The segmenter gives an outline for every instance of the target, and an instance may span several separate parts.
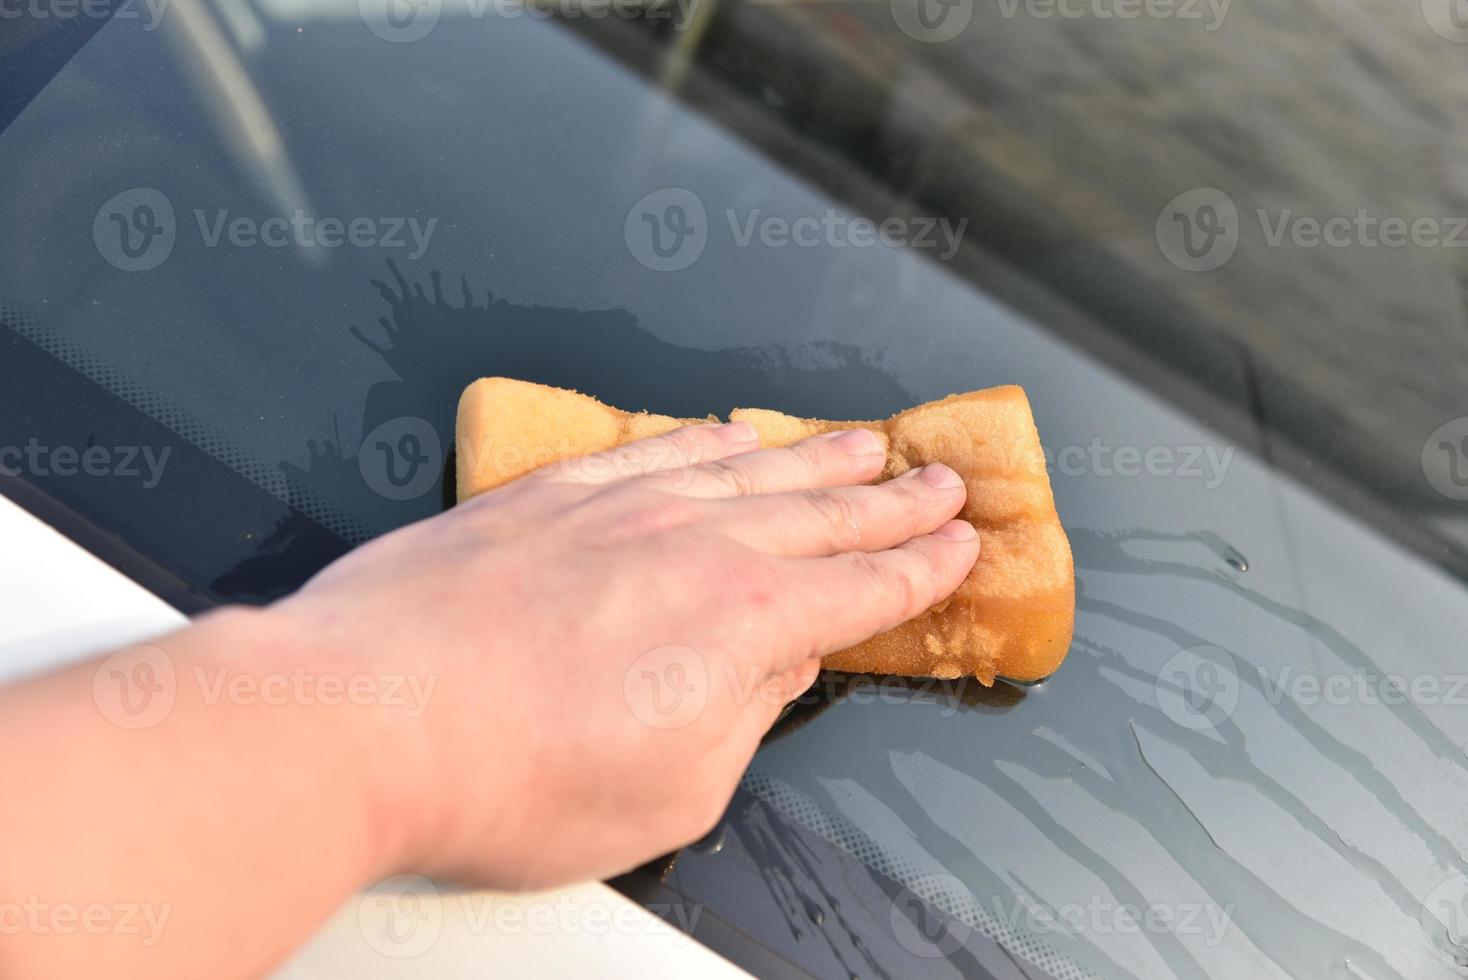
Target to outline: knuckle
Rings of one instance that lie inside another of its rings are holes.
[[[856,547],[860,542],[862,526],[858,509],[849,496],[840,493],[821,491],[804,491],[802,495],[808,508],[827,529],[830,542],[833,546],[843,549]]]
[[[872,553],[864,552],[851,552],[848,557],[849,566],[858,580],[860,586],[866,590],[880,594],[884,592],[888,585],[888,573]]]
[[[829,441],[821,439],[807,439],[789,446],[785,450],[802,469],[813,471],[821,469],[824,461],[829,458]]]
[[[720,460],[716,460],[703,464],[704,469],[714,478],[722,483],[737,496],[754,496],[758,491],[755,479],[745,467]]]
[[[876,488],[877,492],[885,494],[894,517],[899,519],[909,538],[918,533],[920,524],[928,513],[933,510],[935,501],[931,496],[923,494],[913,485],[913,481],[897,479],[887,481]]]
[[[923,598],[925,593],[920,584],[917,576],[911,569],[899,567],[890,571],[888,575],[888,586],[893,594],[904,619],[911,618],[924,610],[927,605]]]
[[[906,556],[907,560],[902,563],[902,573],[910,585],[909,600],[906,608],[909,616],[915,616],[929,608],[936,601],[940,577],[940,564],[938,554],[933,548],[925,546],[908,550]]]
[[[924,592],[919,571],[909,562],[889,560],[898,556],[894,553],[886,560],[880,560],[869,553],[855,553],[852,560],[860,575],[881,595],[888,599],[904,619],[913,617],[927,607],[923,600]]]
[[[688,426],[673,431],[664,436],[648,441],[645,446],[649,464],[664,469],[673,469],[685,467],[697,461],[707,436],[705,432],[698,427]]]

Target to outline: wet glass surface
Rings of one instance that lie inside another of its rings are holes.
[[[1040,686],[982,689],[827,677],[756,758],[724,826],[728,845],[688,849],[666,868],[666,882],[817,976],[1458,976],[1468,969],[1468,666],[1463,648],[1463,497],[1455,496],[1466,358],[1458,306],[1459,272],[1446,249],[1270,247],[1257,223],[1239,226],[1234,258],[1211,272],[1186,272],[1157,228],[1177,195],[1219,185],[1250,222],[1253,209],[1441,216],[1467,211],[1452,120],[1463,50],[1390,10],[1335,15],[1238,10],[1218,30],[1172,21],[1101,22],[974,11],[975,28],[926,45],[902,31],[910,10],[879,4],[725,5],[649,20],[475,16],[442,6],[437,26],[402,38],[368,3],[173,0],[152,31],[147,13],[107,24],[0,134],[0,444],[133,445],[171,452],[150,485],[30,471],[32,482],[211,601],[262,602],[285,592],[348,546],[442,508],[458,391],[472,378],[505,373],[681,416],[758,404],[804,415],[871,419],[937,396],[1005,382],[1027,389],[1079,570],[1077,639],[1061,672]],[[328,246],[271,218],[362,220],[360,242]],[[857,244],[854,217],[901,220],[901,242]]]

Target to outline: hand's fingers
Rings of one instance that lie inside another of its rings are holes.
[[[918,615],[948,596],[961,584],[977,559],[981,547],[976,530],[966,522],[953,519],[927,535],[917,537],[896,548],[879,552],[852,551],[829,557],[790,561],[790,588],[802,613],[796,628],[803,632],[805,644],[795,653],[824,655],[850,647]]]
[[[808,438],[789,447],[766,449],[712,461],[683,470],[670,471],[657,476],[658,486],[686,496],[723,498],[865,483],[880,474],[886,459],[886,444],[882,438],[870,430],[855,428]]]
[[[756,449],[758,445],[757,433],[748,422],[684,426],[660,436],[639,440],[598,453],[559,461],[535,472],[542,480],[596,486],[670,470],[682,471],[694,466]]]
[[[933,530],[958,513],[966,497],[963,479],[949,467],[936,463],[907,472],[894,479],[878,485],[841,487],[780,494],[771,494],[714,502],[714,515],[730,536],[752,548],[785,557],[818,557],[852,550],[881,551]]]

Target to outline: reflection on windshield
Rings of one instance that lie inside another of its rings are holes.
[[[876,873],[906,884],[952,917],[1029,954],[1028,962],[1062,976],[1058,961],[1098,976],[1315,976],[1350,967],[1356,976],[1457,976],[1461,922],[1453,913],[1463,894],[1465,831],[1459,803],[1468,789],[1463,754],[1452,736],[1382,680],[1415,676],[1401,657],[1386,665],[1318,618],[1256,592],[1206,547],[1174,560],[1137,558],[1132,545],[1202,540],[1201,535],[1072,530],[1081,586],[1076,648],[1062,671],[996,719],[954,698],[937,706],[890,689],[862,704],[838,704],[801,729],[799,745],[771,744],[745,779],[745,789],[776,811],[862,859]],[[1379,685],[1380,701],[1355,696],[1313,698],[1300,677]],[[819,879],[790,857],[780,872],[805,901],[829,902]],[[1169,672],[1180,650],[1220,652]],[[1150,909],[1157,920],[1151,928],[1125,921]],[[1218,626],[1219,606],[1227,606],[1232,623]],[[882,967],[901,976],[900,961]]]
[[[749,403],[822,418],[874,418],[955,391],[1015,382],[1029,391],[1078,564],[1077,642],[1058,676],[1027,690],[826,679],[816,702],[795,707],[760,751],[720,835],[663,866],[669,884],[816,976],[1452,976],[1465,969],[1468,690],[1461,682],[1463,511],[1422,469],[1462,406],[1457,272],[1435,251],[1271,245],[1252,215],[1461,212],[1450,54],[1398,11],[1228,10],[1213,31],[1186,22],[1048,19],[970,4],[968,25],[942,42],[908,4],[699,4],[675,17],[513,18],[444,3],[438,22],[378,19],[371,4],[190,1],[156,33],[112,22],[1,136],[0,321],[14,334],[181,444],[168,473],[211,488],[164,514],[158,500],[55,484],[65,502],[214,599],[268,600],[353,543],[442,508],[455,398],[470,379],[496,373],[582,389],[617,405],[695,417]],[[147,190],[176,216],[166,251],[145,269],[105,250],[106,201]],[[208,232],[238,218],[255,230],[299,212],[371,229],[365,240],[327,247]],[[59,405],[55,423],[80,445],[98,424]],[[423,251],[389,246],[384,230],[416,221]],[[241,495],[239,483],[273,504],[197,510]],[[851,232],[864,217],[891,232],[862,246]],[[952,249],[922,246],[923,229],[948,228]],[[1208,187],[1223,192],[1173,214],[1173,202]],[[667,239],[635,240],[643,216]]]

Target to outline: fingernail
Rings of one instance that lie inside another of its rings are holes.
[[[847,453],[855,455],[868,455],[885,451],[881,441],[876,434],[869,430],[860,428],[843,431],[832,437],[832,443]]]
[[[948,541],[957,543],[969,541],[977,537],[977,531],[969,522],[961,520],[951,520],[933,532],[935,536]]]
[[[740,421],[722,424],[714,428],[715,434],[724,441],[732,443],[744,443],[756,441],[757,433],[749,422]]]
[[[925,466],[919,471],[918,476],[925,483],[935,488],[944,489],[951,489],[961,486],[963,482],[961,477],[951,468],[941,463],[932,463]]]

